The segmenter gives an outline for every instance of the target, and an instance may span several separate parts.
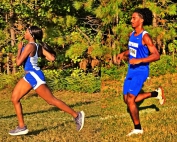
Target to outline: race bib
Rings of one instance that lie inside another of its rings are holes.
[[[138,51],[130,47],[129,50],[131,56],[136,57],[137,52]]]

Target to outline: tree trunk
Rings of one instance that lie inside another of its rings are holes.
[[[152,22],[153,27],[157,27],[157,17],[156,13],[153,13],[154,18],[153,19],[153,24]]]
[[[2,63],[3,57],[3,53],[0,52],[0,74],[2,71]]]
[[[9,75],[10,74],[10,70],[9,61],[9,54],[7,54],[7,74]]]
[[[146,6],[146,0],[143,0],[143,3],[142,4],[144,9]]]
[[[13,24],[11,24],[10,34],[11,36],[11,45],[12,47],[15,46],[15,32],[13,26]]]
[[[14,15],[15,16],[14,14],[13,7],[11,7],[11,10],[9,14],[10,18],[10,28],[11,42],[11,43],[12,48],[15,44],[15,32],[13,26],[14,28],[15,19]],[[11,0],[11,5],[14,1],[15,0]]]
[[[117,64],[116,55],[117,54],[113,54],[112,61],[113,59],[113,64]],[[115,49],[115,42],[113,40],[112,47],[113,52]]]
[[[162,43],[161,38],[162,37],[158,36],[157,35],[155,44],[159,52],[161,53],[161,50],[164,55],[165,53],[165,52],[163,48],[164,48]],[[158,24],[157,16],[154,12],[153,15],[154,16],[152,26],[153,24],[153,28],[155,28],[159,25]]]
[[[162,45],[162,54],[166,55],[165,44],[165,40]]]

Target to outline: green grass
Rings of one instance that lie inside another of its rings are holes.
[[[10,100],[11,91],[4,90],[0,92],[0,123],[1,128],[0,131],[0,142],[59,142],[73,142],[77,141],[88,142],[93,139],[93,141],[99,141],[98,136],[100,132],[100,128],[101,124],[99,122],[100,114],[101,112],[99,108],[100,104],[99,102],[100,94],[86,94],[82,93],[62,92],[56,92],[54,95],[59,98],[65,102],[71,107],[78,111],[81,110],[85,110],[86,115],[85,125],[81,132],[76,131],[76,126],[74,122],[72,117],[68,114],[60,110],[55,107],[49,105],[42,99],[36,95],[34,91],[24,97],[21,102],[22,102],[25,122],[29,130],[29,134],[22,136],[11,136],[8,134],[9,130],[15,128],[17,125],[17,121],[14,109],[12,104]]]
[[[177,114],[177,87],[176,89],[177,83],[177,74],[166,74],[168,75],[158,77],[154,77],[147,80],[143,87],[143,91],[147,92],[155,89],[159,86],[163,86],[167,101],[164,105],[160,105],[158,101],[154,98],[150,98],[145,100],[141,103],[139,107],[140,113],[140,118],[142,127],[144,130],[144,135],[138,135],[127,137],[126,136],[133,128],[133,124],[132,122],[126,106],[123,102],[123,99],[121,94],[122,88],[122,82],[112,81],[104,82],[102,86],[103,86],[102,91],[102,95],[104,98],[102,102],[102,109],[103,107],[102,114],[103,114],[102,119],[102,129],[104,130],[101,135],[102,135],[102,139],[106,142],[177,142],[177,120],[176,122]]]
[[[163,76],[153,77],[146,81],[143,88],[145,92],[154,90],[159,86],[163,86],[167,100],[165,104],[161,106],[156,99],[150,98],[141,103],[139,107],[140,111],[140,118],[144,134],[127,137],[126,136],[133,128],[133,124],[127,111],[127,108],[123,101],[122,94],[122,89],[123,81],[112,80],[102,82],[102,92],[93,94],[81,93],[76,93],[64,91],[60,92],[55,92],[54,95],[65,102],[70,106],[76,110],[84,110],[86,114],[85,124],[83,129],[79,132],[76,131],[74,123],[70,115],[61,111],[54,107],[49,105],[42,99],[36,95],[34,91],[32,91],[21,100],[23,106],[25,122],[27,125],[29,130],[29,134],[22,136],[10,136],[8,133],[9,130],[15,128],[17,124],[17,121],[14,109],[12,103],[10,102],[11,90],[5,89],[0,92],[0,127],[1,125],[0,134],[0,142],[176,142],[177,140],[177,100],[177,74],[168,74]]]

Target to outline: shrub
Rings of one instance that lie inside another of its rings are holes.
[[[17,73],[8,75],[5,73],[0,73],[0,83],[1,81],[0,86],[0,90],[1,90],[5,88],[13,89],[14,88],[16,84],[23,75],[24,73],[21,69],[20,67],[19,70]]]
[[[69,90],[75,91],[78,92],[85,92],[92,93],[99,92],[101,87],[101,82],[100,77],[95,77],[92,73],[84,74],[86,73],[81,73],[75,76],[70,76],[66,77],[67,82],[67,86],[66,89]]]
[[[72,71],[70,70],[44,70],[45,78],[46,76],[46,81],[49,87],[52,91],[65,90],[80,92],[92,93],[99,92],[101,87],[101,82],[100,77],[96,77],[91,73],[85,74],[87,73],[85,73],[79,69],[76,69]],[[13,74],[8,75],[4,73],[0,73],[0,90],[6,88],[8,88],[13,89],[20,78],[24,75],[24,72],[21,68],[16,74],[12,75]]]
[[[67,89],[66,88],[67,83],[65,79],[65,75],[62,70],[44,70],[45,78],[46,76],[46,81],[48,85],[52,91],[63,90]]]
[[[101,80],[107,80],[111,79],[112,80],[117,79],[115,80],[120,80],[126,76],[128,64],[124,64],[124,66],[120,66],[114,65],[109,68],[103,67],[101,69]]]
[[[177,59],[173,60],[173,57],[168,55],[161,55],[161,56],[160,60],[156,61],[157,62],[152,62],[150,65],[150,76],[158,76],[163,75],[169,73],[176,73],[177,71],[176,66],[177,68]]]
[[[172,56],[168,55],[161,55],[161,56],[160,60],[159,60],[155,62],[150,63],[150,76],[158,76],[163,75],[169,73],[176,73],[177,71],[177,58],[173,58]],[[106,79],[110,80],[108,79],[114,80],[112,79],[120,80],[126,76],[127,71],[128,63],[125,63],[124,66],[119,67],[115,65],[113,65],[113,66],[109,68],[103,67],[101,69],[101,76],[102,80],[108,80]]]
[[[73,71],[67,70],[45,70],[44,73],[46,76],[46,80],[48,84],[48,85],[53,91],[62,90],[66,90],[79,92],[83,92],[92,93],[99,92],[101,87],[101,82],[100,77],[96,77],[91,73],[85,74],[82,70],[78,69],[74,69]]]

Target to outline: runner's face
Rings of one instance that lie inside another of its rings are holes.
[[[27,27],[25,34],[25,39],[27,39],[27,40],[31,38],[32,37],[28,28]]]
[[[139,14],[135,12],[135,13],[132,14],[131,22],[132,28],[135,28],[143,24],[143,20],[139,15]]]

